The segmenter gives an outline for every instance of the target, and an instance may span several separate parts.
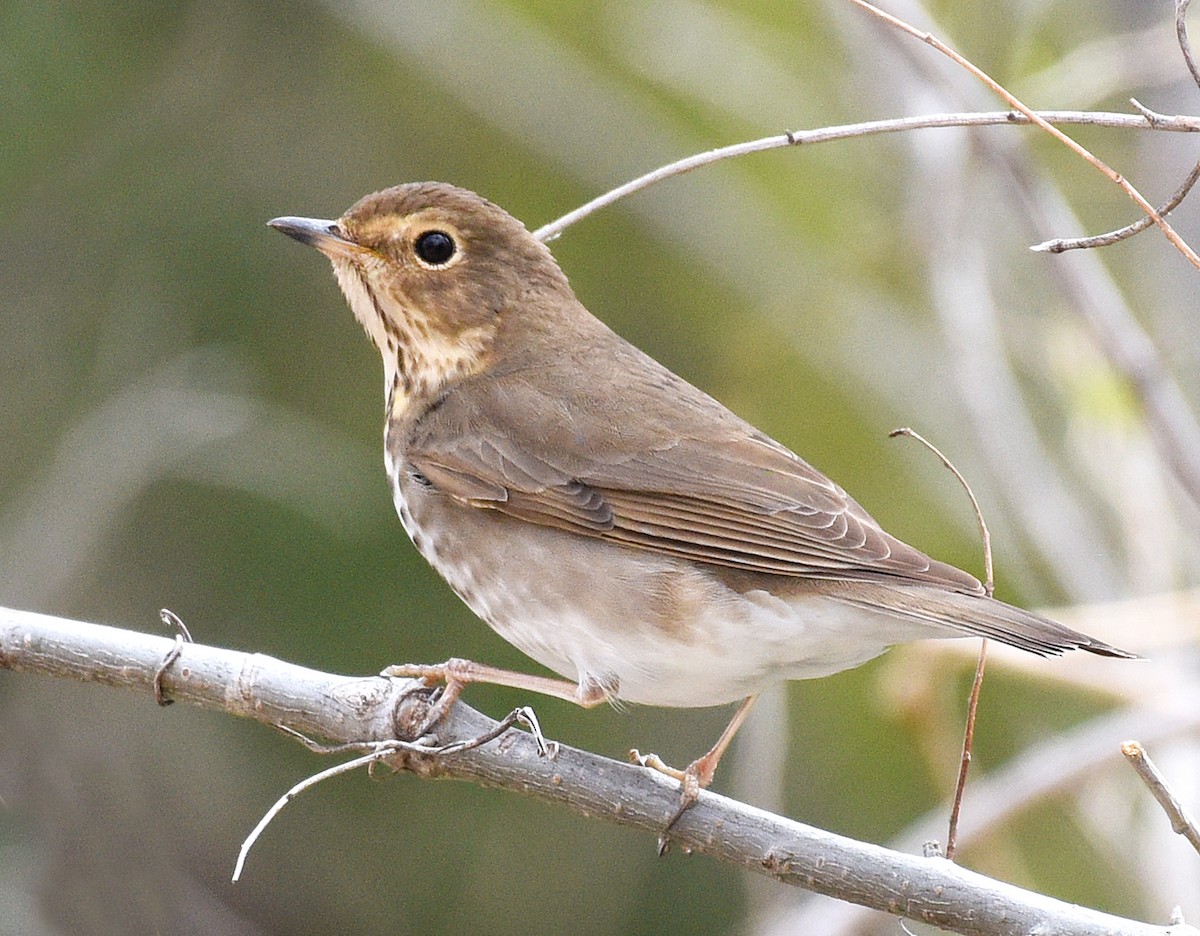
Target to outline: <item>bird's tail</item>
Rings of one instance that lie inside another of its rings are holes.
[[[995,599],[935,588],[908,585],[899,587],[873,583],[868,593],[861,583],[855,583],[854,590],[832,596],[839,600],[877,613],[881,612],[904,619],[919,621],[947,631],[944,636],[976,636],[989,638],[1043,656],[1059,655],[1069,650],[1079,649],[1107,657],[1137,659],[1138,655],[1113,646],[1044,617]]]

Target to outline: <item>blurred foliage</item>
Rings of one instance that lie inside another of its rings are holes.
[[[335,216],[365,192],[408,179],[436,178],[477,189],[534,227],[670,157],[783,130],[899,114],[877,58],[895,55],[893,38],[840,4],[601,2],[284,3],[244,0],[168,4],[7,0],[0,10],[0,602],[154,631],[160,606],[177,611],[199,639],[346,673],[462,655],[520,669],[533,666],[476,621],[410,548],[393,513],[380,461],[380,368],[321,259],[267,230],[274,215]],[[761,890],[704,858],[655,859],[652,840],[485,789],[354,775],[320,787],[284,813],[255,848],[242,885],[227,883],[239,841],[280,791],[324,763],[258,725],[0,672],[0,931],[7,933],[677,933],[742,931],[761,911]],[[833,475],[889,528],[938,556],[977,569],[973,519],[931,458],[884,435],[902,422],[921,426],[989,492],[1001,486],[968,431],[946,345],[929,313],[928,239],[909,147],[937,145],[931,137],[872,139],[756,156],[703,170],[618,205],[568,231],[553,247],[585,304],[614,328]],[[877,664],[790,690],[782,805],[793,817],[882,842],[939,799],[952,772],[932,780],[913,726],[883,704]],[[1051,452],[1113,543],[1120,523],[1069,445],[1081,430],[1076,409],[1107,422],[1138,408],[1065,310],[1015,206],[985,181],[967,194],[981,225],[1006,224],[991,240],[1022,382]],[[971,0],[932,8],[966,52],[1016,86],[1086,42],[1154,26],[1170,41],[1167,11],[1122,2],[995,5]],[[1078,834],[1036,833],[1066,823],[1054,807],[974,854],[991,872],[1111,910],[1144,911]],[[724,711],[593,710],[536,702],[549,735],[615,756],[635,745],[682,764],[707,747],[727,716]],[[989,688],[980,743],[985,764],[1099,708],[1062,690],[997,679]],[[1160,273],[1181,264],[1152,235],[1105,258],[1162,313],[1147,328],[1190,340],[1164,342],[1177,373],[1197,374],[1193,300]],[[993,496],[1004,596],[1033,603],[1076,597]],[[1089,226],[1124,222],[1128,205],[1076,162],[1039,141],[1032,146]],[[1179,141],[1083,133],[1119,166],[1143,166],[1150,196],[1173,189]],[[1059,386],[1052,343],[1020,341],[1044,329],[1085,350]],[[515,694],[479,686],[467,696],[484,711],[505,712]],[[1182,95],[1181,67],[1168,84],[1146,77],[1160,111]],[[945,674],[952,707],[965,692],[966,672]],[[1158,582],[1191,575],[1166,556]],[[1136,72],[1112,99],[1143,93]],[[993,167],[983,150],[974,167],[986,180]]]

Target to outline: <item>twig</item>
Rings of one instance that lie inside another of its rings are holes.
[[[978,659],[969,699],[961,752],[960,764],[950,811],[945,854],[947,859],[953,860],[958,848],[958,832],[964,794],[972,757],[974,734],[978,707],[985,671],[989,641],[985,638],[981,641]]]
[[[1125,377],[1135,392],[1143,410],[1155,446],[1171,472],[1195,505],[1200,505],[1200,425],[1185,391],[1170,373],[1150,333],[1140,324],[1097,253],[1076,253],[1075,262],[1051,265],[1052,272],[1062,280],[1063,289],[1110,363]],[[1079,225],[1061,193],[1038,182],[1015,164],[1012,170],[1032,224],[1044,234]]]
[[[955,466],[936,446],[909,427],[901,427],[889,432],[889,438],[904,436],[915,439],[936,455],[946,468],[951,471],[965,491],[971,503],[979,528],[984,555],[985,580],[984,585],[986,594],[991,597],[994,591],[994,575],[990,533],[978,502],[968,482]]]
[[[958,774],[951,806],[945,852],[945,857],[952,860],[957,849],[958,828],[963,798],[972,757],[974,732],[978,707],[986,666],[988,643],[986,638],[981,641],[978,660],[969,698]],[[988,598],[992,597],[994,590],[994,572],[990,533],[982,511],[970,485],[953,463],[932,443],[909,427],[901,427],[889,433],[889,437],[906,436],[917,440],[937,456],[946,468],[952,472],[963,488],[970,500],[979,526],[984,555],[985,576],[984,589]]]
[[[401,751],[425,756],[447,756],[471,750],[495,740],[519,722],[531,728],[538,746],[539,756],[546,756],[551,750],[542,735],[539,723],[531,707],[520,707],[476,737],[463,739],[438,747],[427,746],[420,743],[393,739],[384,741],[351,743],[346,745],[323,745],[285,726],[277,726],[315,751],[333,751],[354,747],[370,749],[367,754],[316,773],[296,784],[278,799],[254,827],[240,846],[231,882],[238,883],[250,850],[262,833],[279,812],[299,794],[327,779],[384,761]]]
[[[883,11],[866,0],[848,0],[854,4],[892,26],[929,45],[949,58],[982,82],[1010,106],[1074,152],[1120,187],[1163,232],[1167,239],[1199,270],[1200,258],[1137,190],[1119,173],[1112,169],[1083,146],[1039,116],[981,69],[931,34],[920,30],[906,22]]]
[[[680,850],[705,853],[790,884],[965,934],[1026,934],[1032,931],[1067,932],[1081,936],[1168,936],[1165,928],[1099,913],[992,880],[946,861],[894,852],[787,820],[706,791],[672,831]],[[398,723],[417,720],[397,718],[404,687],[380,677],[352,678],[322,673],[272,659],[198,644],[186,644],[182,664],[172,671],[172,692],[177,700],[289,727],[335,741],[388,741],[395,737]],[[398,765],[422,777],[452,777],[509,789],[591,816],[657,833],[678,802],[677,784],[642,768],[564,746],[555,762],[538,755],[536,742],[522,732],[509,732],[502,740],[447,758],[400,750]],[[147,691],[155,668],[172,642],[164,638],[0,607],[0,669],[35,672]],[[437,731],[448,742],[480,737],[495,723],[459,701]],[[1170,936],[1200,936],[1194,928],[1174,928]]]
[[[192,637],[189,630],[180,618],[170,610],[165,608],[160,610],[160,619],[165,626],[175,631],[173,646],[166,654],[156,670],[153,679],[153,686],[154,696],[157,704],[163,707],[173,704],[173,700],[166,697],[163,686],[163,678],[166,672],[178,659],[181,654],[183,645],[192,642]]]
[[[375,751],[318,772],[296,784],[275,802],[259,821],[243,842],[239,850],[231,880],[236,884],[239,880],[250,849],[273,819],[293,799],[301,793],[325,780],[383,760],[396,750],[395,745],[401,742],[377,742]]]
[[[171,629],[185,642],[189,643],[193,642],[193,638],[188,628],[179,616],[169,609],[164,608],[159,611],[160,620],[167,628]]]
[[[1190,0],[1176,0],[1175,9],[1175,23],[1178,42],[1186,65],[1196,84],[1200,87],[1200,68],[1198,68],[1191,49],[1186,22],[1186,15],[1187,9],[1190,4]]]
[[[1168,817],[1174,832],[1181,835],[1200,853],[1200,832],[1195,821],[1188,813],[1183,805],[1170,789],[1165,778],[1138,741],[1123,742],[1121,749],[1123,754],[1138,774]]]
[[[621,199],[661,181],[725,159],[792,145],[797,142],[791,134],[787,133],[732,145],[693,155],[658,168],[609,191],[534,231],[532,236],[544,242],[554,240],[568,227],[600,209]]]
[[[1150,217],[1145,216],[1121,228],[1102,234],[1078,238],[1059,238],[1048,240],[1030,247],[1030,251],[1039,252],[1061,253],[1070,250],[1108,246],[1130,237],[1151,226],[1154,222]],[[1165,217],[1180,204],[1200,177],[1200,162],[1198,162],[1170,199],[1157,209],[1159,214]]]
[[[1049,124],[1091,125],[1123,129],[1155,130],[1190,133],[1200,132],[1200,118],[1186,116],[1158,117],[1154,122],[1144,116],[1104,112],[1068,111],[1040,111],[1029,115],[1012,111],[938,114],[864,122],[806,130],[798,130],[723,147],[690,156],[660,167],[609,191],[534,231],[534,236],[543,241],[554,240],[570,226],[610,204],[662,181],[723,160],[780,148],[922,129],[1008,125],[1029,125],[1035,123],[1034,116]]]

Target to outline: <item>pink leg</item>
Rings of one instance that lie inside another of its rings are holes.
[[[577,685],[564,680],[520,673],[453,657],[440,665],[405,664],[387,667],[381,675],[388,677],[420,679],[428,683],[444,682],[446,687],[422,727],[421,734],[429,731],[451,708],[467,684],[482,683],[521,689],[575,703],[585,708],[592,708],[616,695],[616,686],[605,685],[590,679]]]
[[[681,803],[668,822],[667,831],[697,801],[700,791],[710,785],[718,763],[747,717],[758,697],[757,694],[745,698],[739,705],[732,718],[712,748],[682,771],[665,764],[657,755],[651,754],[643,756],[636,751],[631,751],[631,757],[638,763],[666,774],[681,782]]]

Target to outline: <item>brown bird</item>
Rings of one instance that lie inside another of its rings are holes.
[[[414,545],[474,612],[501,636],[570,683],[455,661],[439,667],[404,667],[397,674],[446,678],[451,699],[466,681],[486,681],[530,689],[591,706],[608,699],[681,708],[743,701],[714,748],[681,773],[649,761],[684,781],[684,806],[695,799],[761,689],[777,681],[825,676],[861,664],[898,642],[935,637],[985,636],[1045,656],[1076,648],[1115,658],[1134,655],[987,596],[979,580],[892,537],[840,487],[783,446],[615,334],[579,302],[549,250],[508,213],[472,192],[438,182],[397,186],[365,197],[335,221],[282,217],[269,225],[327,255],[350,307],[383,356],[386,402],[385,459],[397,510]]]

